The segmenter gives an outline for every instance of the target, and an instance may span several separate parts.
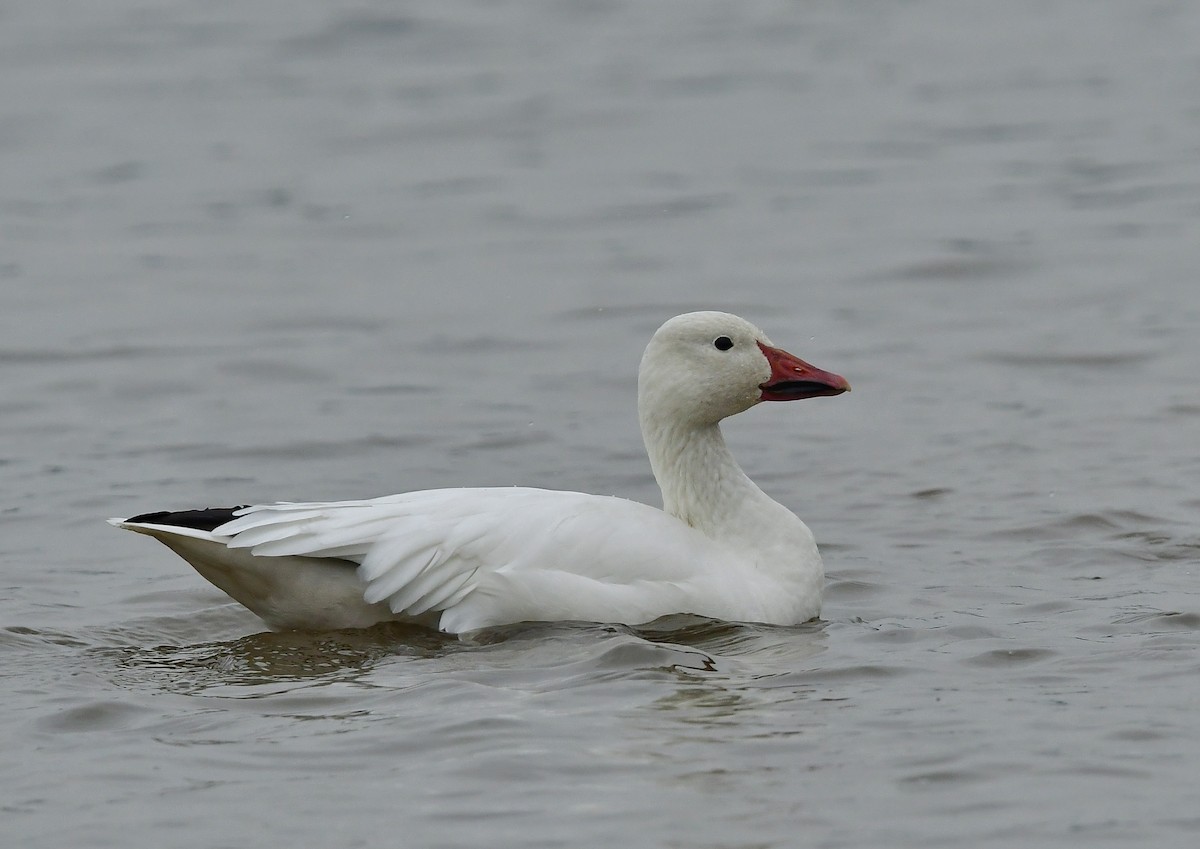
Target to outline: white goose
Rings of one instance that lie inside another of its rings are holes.
[[[201,575],[276,629],[356,628],[390,620],[418,622],[453,634],[522,621],[574,620],[642,624],[671,613],[689,613],[726,620],[794,625],[819,615],[824,569],[811,531],[795,515],[766,495],[741,470],[725,444],[718,422],[760,403],[840,394],[850,388],[845,378],[820,370],[773,346],[761,331],[737,315],[698,311],[670,319],[652,337],[639,368],[638,416],[653,473],[663,493],[664,510],[616,497],[528,488],[467,488],[420,491],[361,501],[268,504],[236,508],[153,513],[110,521],[113,525],[153,536],[187,560]]]

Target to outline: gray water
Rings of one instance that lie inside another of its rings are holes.
[[[0,672],[0,843],[25,847],[667,847],[1194,846],[1200,831],[1200,391],[1200,6],[1181,2],[540,2],[70,2],[0,6]],[[634,418],[635,369],[646,338],[666,316],[700,307],[736,310],[783,346],[853,382],[852,395],[754,409],[726,427],[746,471],[815,529],[830,575],[823,620],[790,629],[675,619],[648,629],[572,624],[517,626],[468,643],[399,627],[310,635],[269,633],[160,545],[105,526],[106,516],[252,501],[358,498],[433,486],[526,484],[656,499]]]

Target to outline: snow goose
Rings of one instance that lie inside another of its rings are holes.
[[[417,622],[452,634],[521,621],[572,620],[642,624],[671,613],[688,613],[725,620],[794,625],[819,615],[824,569],[811,531],[793,513],[769,497],[746,476],[727,448],[718,422],[764,401],[785,401],[840,394],[851,388],[844,378],[819,369],[778,348],[747,320],[721,312],[695,312],[671,318],[653,335],[640,364],[637,409],[651,468],[662,492],[663,510],[617,497],[529,488],[460,488],[419,491],[360,501],[267,504],[232,508],[148,513],[110,523],[157,538],[190,563],[201,575],[276,629],[362,628],[386,620]]]

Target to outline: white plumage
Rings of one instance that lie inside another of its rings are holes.
[[[729,620],[793,624],[819,615],[823,567],[809,528],[750,481],[727,450],[717,422],[764,400],[788,400],[848,391],[847,382],[773,347],[758,328],[729,313],[702,312],[679,316],[665,323],[650,341],[639,372],[639,415],[651,465],[664,495],[664,510],[616,497],[526,488],[467,488],[420,491],[361,501],[256,505],[235,510],[148,514],[111,523],[156,537],[191,563],[202,575],[277,629],[362,627],[390,619],[419,622],[454,634],[519,621],[583,620],[641,624],[670,613],[688,613]]]

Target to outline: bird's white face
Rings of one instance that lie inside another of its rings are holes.
[[[639,405],[646,414],[652,406],[655,413],[699,425],[710,424],[740,412],[764,400],[790,400],[836,394],[849,390],[849,384],[841,377],[812,366],[772,345],[759,328],[736,316],[719,312],[696,312],[672,318],[657,331],[646,350],[639,374]]]

